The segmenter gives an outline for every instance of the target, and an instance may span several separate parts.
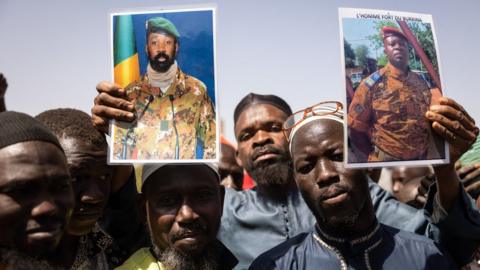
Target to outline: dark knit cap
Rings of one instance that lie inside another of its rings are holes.
[[[0,149],[17,143],[29,141],[43,141],[52,143],[57,146],[63,151],[62,147],[54,134],[46,127],[41,123],[30,116],[26,114],[12,111],[8,111],[0,113]]]
[[[235,125],[241,113],[251,105],[258,104],[268,104],[276,107],[284,112],[289,116],[293,113],[289,105],[281,98],[275,95],[265,95],[250,93],[242,99],[236,107],[234,113],[234,125]]]

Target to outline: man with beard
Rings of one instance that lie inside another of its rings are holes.
[[[64,152],[56,137],[45,126],[26,114],[14,112],[2,112],[0,118],[0,269],[13,269],[17,270],[30,269],[55,269],[46,262],[54,256],[54,251],[58,244],[66,227],[74,205],[74,198],[71,186],[71,181]]]
[[[368,188],[368,177],[366,171],[361,169],[345,169],[343,161],[344,142],[343,129],[343,111],[339,111],[335,104],[323,104],[314,109],[315,114],[306,109],[303,119],[294,120],[295,124],[288,128],[286,133],[289,139],[295,179],[302,195],[317,221],[315,228],[308,233],[303,233],[283,243],[262,255],[253,262],[250,269],[313,269],[321,266],[322,269],[434,269],[458,269],[451,258],[428,238],[387,226],[377,221]],[[450,164],[434,168],[439,181],[456,183],[459,190],[459,179],[449,179],[449,175],[455,175],[455,169]],[[462,145],[459,140],[450,142],[454,151],[461,150]],[[444,118],[436,122],[445,127],[449,127],[448,119]],[[451,139],[447,134],[442,132],[447,140]],[[456,132],[453,128],[450,132]],[[444,199],[441,203],[447,203]]]
[[[385,54],[388,60],[388,64],[362,81],[355,93],[348,111],[348,122],[349,138],[353,145],[357,147],[363,153],[359,154],[354,153],[348,155],[351,162],[367,162],[362,156],[368,156],[368,162],[417,160],[434,159],[443,159],[445,151],[443,142],[432,132],[431,128],[423,118],[430,105],[437,104],[438,97],[442,95],[437,88],[431,89],[421,76],[411,71],[408,64],[408,40],[400,30],[394,27],[384,26],[381,31],[383,39]]]
[[[149,61],[146,73],[141,79],[128,85],[124,90],[107,82],[103,83],[117,88],[123,94],[131,101],[125,105],[132,112],[126,120],[130,123],[120,123],[115,133],[114,141],[123,147],[115,147],[113,155],[118,159],[212,159],[216,157],[216,125],[214,108],[206,90],[205,84],[199,80],[182,72],[176,61],[176,57],[179,51],[179,34],[175,26],[167,19],[160,17],[156,17],[147,20],[147,41],[146,50]],[[135,114],[136,120],[131,122]]]
[[[239,192],[230,189],[226,190],[221,226],[218,237],[232,252],[240,262],[235,269],[246,269],[258,255],[300,233],[309,231],[315,225],[315,220],[297,189],[293,175],[287,140],[282,133],[282,124],[292,112],[289,106],[283,99],[273,95],[261,95],[252,93],[241,99],[234,112],[235,135],[237,139],[237,161],[257,182],[256,188]],[[373,182],[369,180],[369,187],[376,215],[380,222],[396,228],[425,235],[445,245],[458,264],[468,263],[478,243],[475,237],[471,238],[479,233],[476,229],[476,224],[480,224],[480,218],[473,218],[477,214],[466,214],[472,209],[468,200],[464,199],[464,193],[446,189],[444,193],[461,197],[453,207],[445,207],[446,211],[433,199],[420,211],[399,202]],[[94,121],[100,117],[119,119],[128,112],[123,109],[124,100],[118,99],[106,110],[101,109],[106,99],[117,93],[116,89],[107,87],[97,88],[100,93],[97,97],[93,111],[102,111],[101,115],[93,115],[94,122],[98,129],[105,131],[108,121]],[[434,198],[437,193],[435,186],[428,194],[429,198]],[[460,221],[463,225],[461,230],[455,227]]]
[[[238,261],[216,238],[222,212],[222,195],[219,183],[220,176],[217,170],[211,163],[185,165],[173,164],[145,165],[142,175],[141,198],[141,204],[145,214],[146,224],[151,236],[152,248],[142,248],[132,255],[118,270],[129,270],[133,269],[142,270],[169,270],[178,269],[187,270],[232,269]]]
[[[276,245],[300,233],[310,231],[316,221],[301,196],[295,184],[287,141],[282,131],[282,124],[292,112],[287,103],[279,97],[271,95],[260,95],[252,93],[241,99],[234,112],[235,134],[238,143],[237,160],[258,183],[255,189],[239,192],[231,190],[226,191],[222,224],[218,237],[233,253],[239,260],[238,270],[246,268],[256,256]],[[469,201],[464,190],[453,189],[446,185],[437,193],[449,199],[439,203],[435,185],[428,194],[430,202],[420,212],[399,202],[373,182],[368,181],[375,213],[379,221],[396,228],[425,235],[446,246],[458,264],[466,263],[478,244],[480,238],[478,209]],[[466,132],[465,144],[474,142],[478,130],[463,109],[461,111],[467,126],[458,132]],[[452,101],[448,100],[442,107],[449,107],[447,114],[452,112],[449,105]],[[459,222],[463,224],[462,229],[456,227]],[[441,117],[446,117],[443,111]]]

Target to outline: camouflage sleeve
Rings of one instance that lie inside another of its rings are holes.
[[[197,137],[203,142],[204,148],[204,159],[216,159],[216,116],[214,107],[212,102],[205,88],[205,90],[199,110],[200,110],[199,127],[197,130]]]
[[[371,114],[371,100],[368,88],[363,81],[358,87],[355,93],[352,101],[348,109],[348,127],[356,130],[362,132],[367,133],[369,129],[369,126]]]

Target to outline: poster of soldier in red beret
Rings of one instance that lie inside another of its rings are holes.
[[[165,9],[111,13],[112,71],[114,82],[124,89],[128,98],[134,106],[135,119],[131,122],[111,121],[110,133],[109,163],[140,163],[195,162],[218,161],[219,134],[217,125],[215,47],[215,7],[187,9]]]
[[[423,165],[447,163],[449,159],[447,143],[435,133],[425,115],[431,105],[437,104],[443,92],[438,51],[432,16],[427,14],[421,14],[391,11],[347,8],[339,8],[339,14],[342,64],[345,78],[345,96],[346,112],[345,139],[346,166],[353,168],[407,165]]]

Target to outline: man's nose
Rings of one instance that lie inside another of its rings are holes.
[[[338,178],[338,173],[336,168],[334,164],[331,160],[326,159],[322,159],[318,161],[317,166],[317,183],[319,186],[331,184],[331,182],[336,182]]]
[[[393,185],[392,186],[392,191],[393,193],[397,193],[401,190],[402,186],[399,181],[394,181]]]
[[[194,221],[199,217],[197,213],[195,213],[195,212],[189,204],[183,203],[178,212],[176,217],[176,221],[179,223],[190,223]]]
[[[258,146],[262,146],[264,145],[273,143],[273,141],[268,132],[261,130],[259,131],[257,131],[254,137],[253,146],[254,148]]]
[[[53,198],[54,197],[50,197],[42,200],[36,205],[33,207],[32,212],[32,216],[35,217],[49,216],[53,216],[57,214],[59,209]]]
[[[157,53],[160,52],[164,52],[166,51],[166,47],[165,42],[158,42],[156,46],[156,49]]]
[[[93,183],[89,185],[88,186],[82,193],[80,197],[80,201],[83,203],[88,204],[97,204],[102,203],[105,199],[105,194],[101,191],[99,186]]]

